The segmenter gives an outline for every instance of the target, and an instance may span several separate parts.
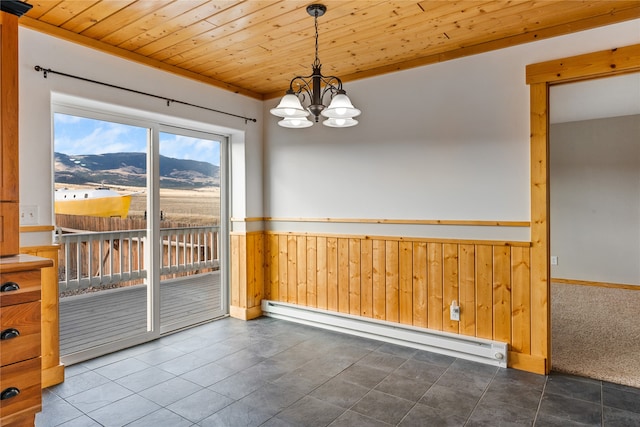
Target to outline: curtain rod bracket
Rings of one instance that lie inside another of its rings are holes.
[[[82,77],[61,72],[50,69],[46,69],[38,65],[33,68],[38,72],[43,71],[43,78],[47,78],[48,73],[57,74],[63,76],[80,80],[87,82],[101,85],[130,92],[155,98],[165,100],[168,108],[171,103],[178,103],[184,105],[202,109],[226,115],[243,119],[246,125],[250,121],[255,123],[258,120],[255,118],[251,118],[219,110],[190,103],[182,101],[171,99],[161,96],[119,86]]]
[[[43,78],[47,78],[48,74],[48,70],[49,71],[51,70],[44,69],[41,67],[37,65],[33,68],[37,71],[42,71],[43,73]]]

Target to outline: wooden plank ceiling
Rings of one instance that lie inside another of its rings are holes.
[[[314,22],[304,9],[314,0],[245,0],[25,0],[34,7],[20,20],[21,25],[132,60],[260,99],[281,96],[294,76],[310,74],[314,55]],[[458,1],[410,0],[388,1],[366,0],[322,0],[329,10],[319,20],[319,55],[325,75],[335,75],[347,81],[446,60],[640,17],[640,1],[517,0],[507,1],[464,0]]]

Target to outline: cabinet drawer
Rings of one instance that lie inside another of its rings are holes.
[[[15,283],[19,288],[18,290],[7,290],[0,293],[0,307],[28,302],[36,301],[40,299],[41,279],[41,274],[40,270],[29,270],[29,271],[5,273],[0,274],[0,289],[4,286],[10,288],[11,283]]]
[[[3,307],[0,313],[0,366],[3,366],[39,356],[40,354],[41,339],[40,326],[41,316],[40,301]]]
[[[30,360],[5,366],[0,368],[0,392],[7,398],[0,400],[0,412],[3,417],[26,410],[33,410],[37,412],[41,410],[41,359],[38,357]],[[12,390],[18,391],[17,395],[10,397]]]

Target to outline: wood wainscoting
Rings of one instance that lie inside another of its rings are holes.
[[[264,249],[264,232],[230,232],[230,250],[231,254],[230,265],[230,315],[236,318],[248,320],[262,316],[261,302],[264,297],[265,284],[264,277],[265,266]]]
[[[231,316],[248,319],[261,315],[260,304],[262,298],[332,311],[509,343],[509,366],[538,373],[546,373],[546,357],[532,353],[531,331],[537,314],[531,304],[530,242],[488,241],[310,234],[269,231],[265,232],[231,233]],[[455,299],[460,307],[460,321],[450,321],[450,305]]]

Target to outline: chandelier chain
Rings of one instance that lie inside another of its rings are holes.
[[[318,11],[316,10],[314,14],[315,28],[315,60],[313,64],[314,67],[318,67],[321,66],[318,53],[319,40],[318,21]]]

